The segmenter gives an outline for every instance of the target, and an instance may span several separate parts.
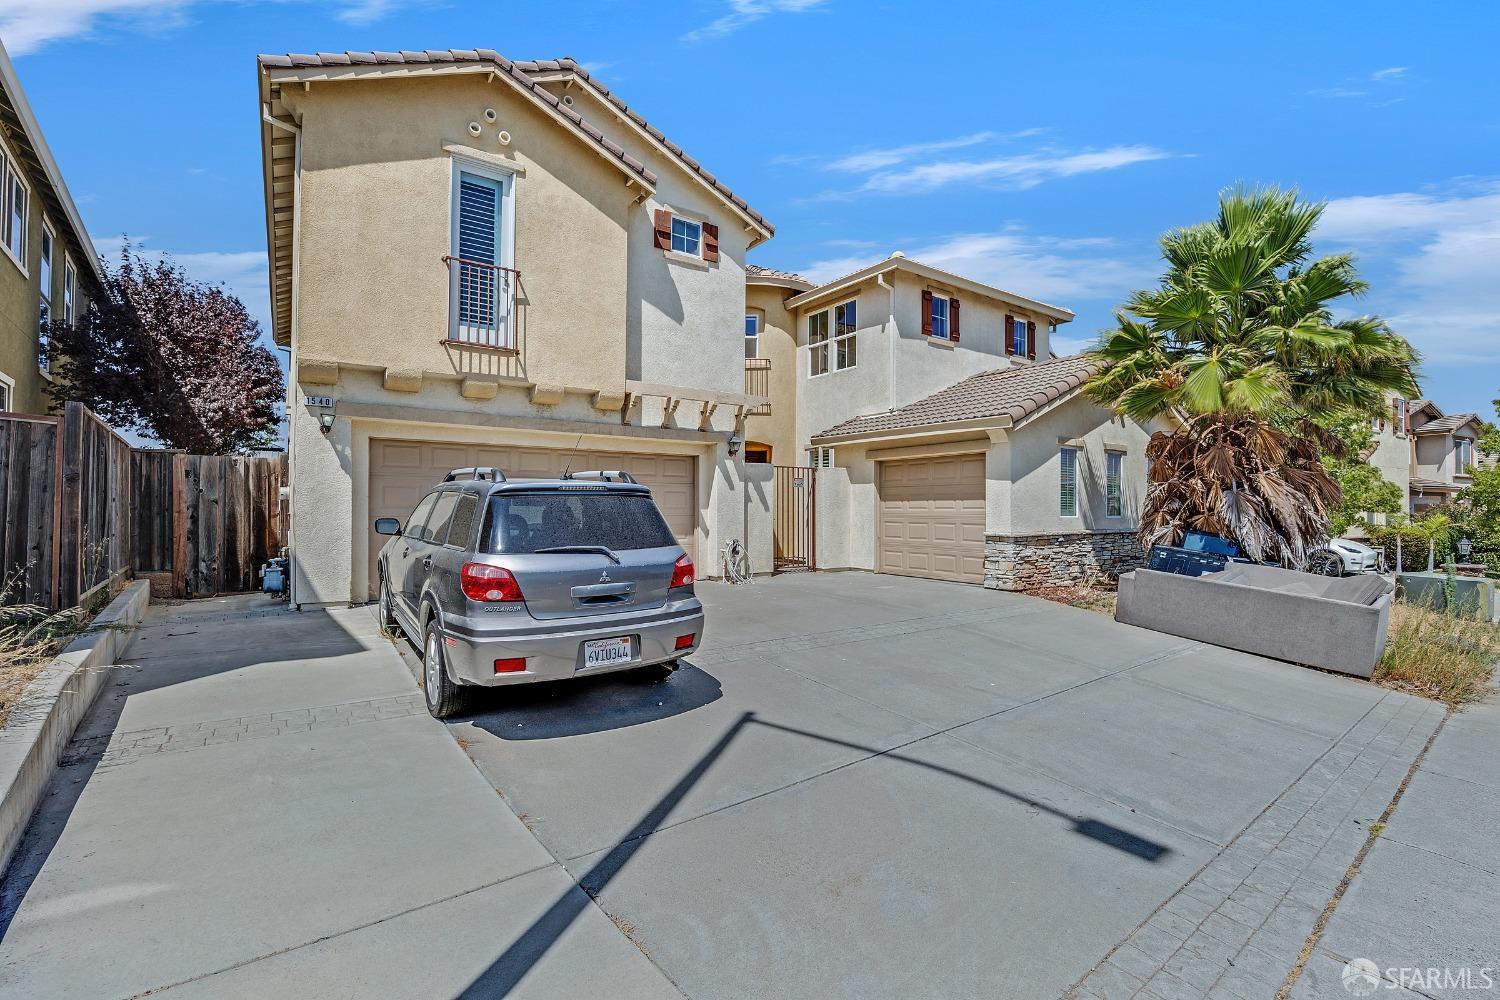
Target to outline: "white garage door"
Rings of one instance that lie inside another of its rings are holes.
[[[682,547],[696,560],[695,540],[697,521],[695,460],[692,456],[613,453],[543,449],[433,442],[418,442],[374,439],[370,443],[369,511],[371,524],[377,517],[394,517],[404,521],[421,498],[451,469],[472,466],[496,466],[510,479],[555,478],[569,465],[574,471],[622,468],[650,488],[657,504]],[[378,581],[375,571],[377,553],[385,540],[369,528],[369,595],[375,596]]]
[[[985,459],[981,453],[908,461],[879,463],[878,565],[880,572],[968,583],[982,583],[984,570],[985,488]]]

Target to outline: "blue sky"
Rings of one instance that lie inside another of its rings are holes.
[[[1302,5],[1277,14],[1264,6],[1083,4],[857,3],[852,0],[697,0],[693,2],[529,4],[410,0],[4,0],[0,31],[97,244],[108,253],[122,234],[177,257],[195,276],[227,282],[264,318],[266,290],[254,57],[257,52],[490,46],[517,59],[573,55],[778,225],[778,237],[751,254],[754,261],[826,278],[900,249],[908,255],[1074,309],[1079,318],[1061,331],[1066,349],[1087,345],[1131,289],[1152,284],[1159,270],[1155,239],[1165,229],[1210,218],[1218,190],[1236,182],[1285,184],[1330,204],[1319,249],[1356,251],[1373,292],[1348,310],[1383,314],[1424,353],[1424,390],[1448,412],[1473,410],[1488,418],[1500,384],[1500,122],[1493,73],[1500,9],[1489,5],[1364,3]]]

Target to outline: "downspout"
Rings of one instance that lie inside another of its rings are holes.
[[[888,291],[888,315],[886,324],[890,334],[888,338],[888,410],[892,411],[896,408],[894,387],[895,379],[895,343],[899,332],[896,328],[894,312],[894,285],[886,280],[885,272],[876,275],[876,283]]]
[[[271,115],[269,103],[262,103],[262,118],[265,123],[293,135],[295,140],[294,148],[292,254],[292,284],[289,326],[287,409],[288,430],[287,445],[288,472],[286,485],[288,489],[286,536],[288,555],[287,572],[288,605],[300,611],[300,603],[297,598],[297,579],[292,512],[295,504],[292,469],[295,464],[295,437],[290,426],[295,414],[295,364],[297,341],[297,317],[300,246],[300,215],[302,132],[300,127],[280,120]]]

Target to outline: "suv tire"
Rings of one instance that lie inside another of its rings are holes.
[[[376,609],[377,622],[382,631],[388,633],[395,633],[400,630],[398,621],[395,614],[388,582],[382,575]]]
[[[423,649],[423,686],[428,711],[436,719],[446,719],[461,711],[466,700],[466,692],[449,677],[443,651],[443,640],[435,617],[426,627]]]

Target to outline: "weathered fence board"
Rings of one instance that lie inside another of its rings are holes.
[[[285,544],[279,493],[285,474],[285,458],[200,456],[135,448],[79,403],[68,403],[62,417],[0,414],[0,554],[8,587],[4,602],[70,607],[129,571],[152,575],[174,596],[203,596],[256,587],[258,567]]]

